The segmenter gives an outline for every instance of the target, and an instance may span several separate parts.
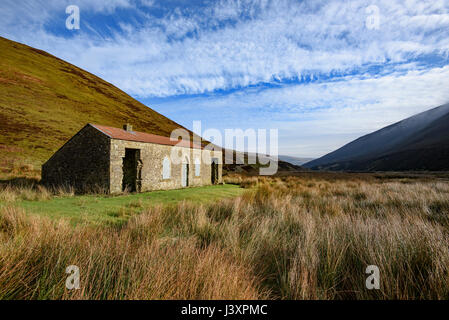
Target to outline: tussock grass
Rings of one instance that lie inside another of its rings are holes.
[[[72,187],[60,187],[50,190],[39,184],[37,180],[31,179],[16,179],[9,181],[6,183],[0,184],[0,201],[4,201],[10,203],[22,200],[31,201],[39,201],[52,199],[56,196],[65,197],[72,197],[75,195],[74,191]]]
[[[159,237],[158,226],[151,223],[149,215],[143,215],[131,220],[122,230],[81,226],[72,227],[64,221],[55,222],[46,218],[26,217],[23,212],[10,208],[3,208],[1,215],[0,226],[2,241],[0,248],[0,299],[208,299],[230,298],[235,299],[252,299],[264,297],[258,289],[254,277],[248,276],[248,270],[232,261],[231,256],[216,245],[200,248],[196,237]],[[65,268],[70,265],[76,265],[80,268],[81,280],[81,289],[70,291],[65,288]]]
[[[43,299],[247,299],[449,299],[449,184],[444,181],[415,179],[406,183],[393,179],[358,178],[300,177],[240,177],[240,182],[249,188],[242,196],[213,203],[195,203],[184,201],[175,204],[140,207],[138,200],[131,205],[141,212],[131,215],[123,225],[114,227],[79,224],[74,227],[64,221],[26,215],[22,210],[10,205],[4,206],[0,213],[0,298]],[[72,264],[80,266],[81,290],[65,290],[65,268]],[[380,270],[380,290],[368,290],[365,286],[367,265],[377,265]]]

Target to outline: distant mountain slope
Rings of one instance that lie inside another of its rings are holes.
[[[290,156],[283,155],[279,155],[279,159],[283,161],[287,162],[291,164],[300,166],[305,164],[306,163],[311,161],[315,159],[313,158],[302,158]]]
[[[261,167],[267,167],[269,162],[273,159],[268,158],[267,156],[255,153],[248,153],[236,151],[234,150],[232,153],[232,158],[228,156],[225,149],[223,149],[224,155],[223,161],[226,163],[223,168],[225,173],[243,173],[251,175],[259,175]],[[297,165],[284,161],[279,157],[278,158],[277,173],[299,172],[304,171],[309,171],[309,169],[306,169],[301,166]],[[251,162],[255,160],[256,163],[248,164],[249,160],[248,157],[250,156],[254,157]],[[235,164],[235,163],[244,161],[244,164]],[[227,163],[232,163],[234,160],[234,164],[226,164]]]
[[[359,138],[337,150],[304,165],[304,166],[312,169],[335,170],[385,171],[404,170],[449,170],[449,103],[421,113]]]
[[[172,130],[181,126],[139,102],[111,84],[81,69],[47,53],[0,37],[0,168],[4,169],[10,167],[14,161],[21,158],[39,165],[45,160],[68,139],[88,122],[120,127],[129,120],[136,130],[168,136]]]

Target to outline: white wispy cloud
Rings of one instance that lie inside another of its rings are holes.
[[[223,129],[234,126],[240,126],[244,129],[249,128],[279,128],[279,135],[282,142],[280,152],[300,156],[320,156],[358,137],[430,108],[449,102],[449,66],[427,70],[411,71],[404,73],[399,72],[376,78],[363,78],[352,76],[338,81],[291,85],[279,88],[273,88],[262,90],[248,90],[227,95],[189,98],[159,104],[154,107],[167,114],[178,114],[184,125],[191,126],[192,121],[201,119],[204,114],[208,115],[205,126]]]
[[[196,94],[251,85],[281,79],[291,79],[307,74],[328,74],[334,71],[350,70],[369,63],[404,62],[412,56],[435,52],[448,54],[449,44],[446,28],[449,18],[449,3],[442,1],[378,1],[381,15],[379,30],[368,30],[365,25],[366,17],[365,10],[373,1],[305,1],[301,2],[281,0],[277,1],[222,1],[194,12],[178,8],[163,17],[148,16],[142,25],[123,24],[121,32],[117,30],[113,37],[106,42],[80,35],[67,41],[65,46],[54,46],[60,39],[43,31],[37,39],[28,39],[35,45],[52,52],[105,78],[131,94],[141,97],[161,97],[179,94]],[[119,7],[133,7],[129,0],[97,1],[79,1],[80,10],[92,10],[105,13]],[[220,27],[215,27],[221,23],[228,20],[232,22]],[[27,38],[23,34],[14,36],[20,39]],[[30,12],[38,12],[35,7],[29,7]],[[62,7],[62,3],[58,2],[53,6]],[[184,37],[189,33],[195,33],[190,37]]]

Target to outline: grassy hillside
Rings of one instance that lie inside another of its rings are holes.
[[[179,125],[137,101],[111,84],[81,69],[47,53],[0,37],[0,168],[4,174],[15,166],[25,170],[31,165],[38,167],[68,139],[88,122],[120,127],[129,120],[136,130],[162,135],[169,135],[171,131]]]

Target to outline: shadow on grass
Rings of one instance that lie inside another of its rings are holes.
[[[39,179],[34,178],[20,177],[15,177],[17,178],[5,179],[0,179],[0,187],[18,187],[18,188],[22,187],[33,188],[37,188],[38,185],[41,185]]]

